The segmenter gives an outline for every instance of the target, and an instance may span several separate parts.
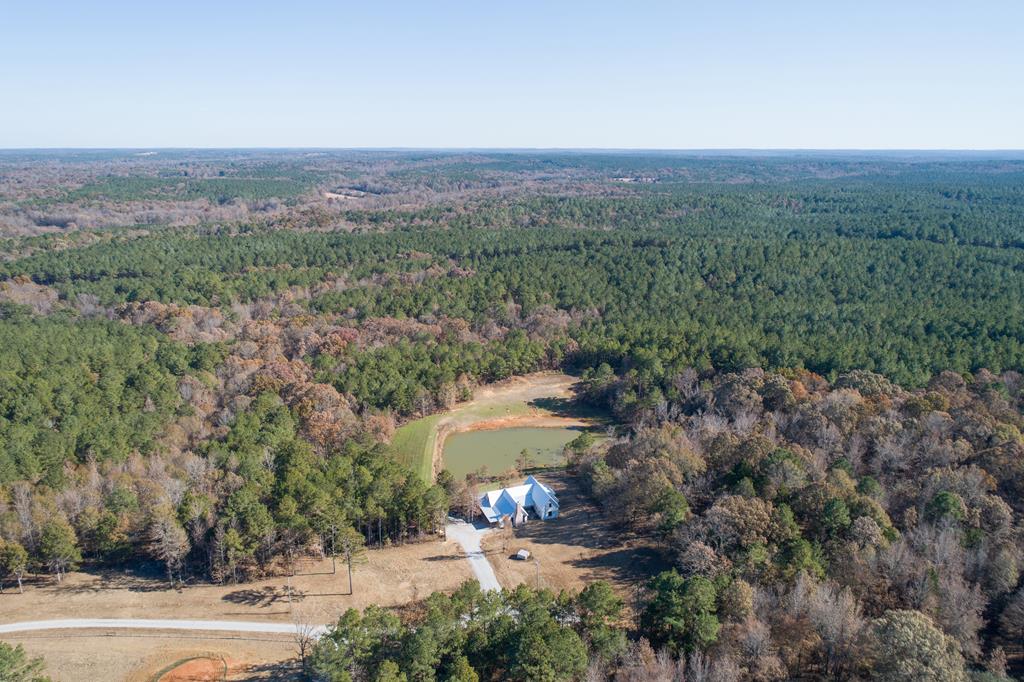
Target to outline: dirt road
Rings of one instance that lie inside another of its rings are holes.
[[[233,621],[178,620],[154,619],[96,619],[61,619],[0,624],[0,634],[5,634],[34,631],[64,629],[107,629],[185,630],[209,632],[230,632],[292,634],[296,633],[300,626],[288,623]],[[327,630],[326,626],[318,625],[313,627],[308,631],[315,636],[320,636]]]

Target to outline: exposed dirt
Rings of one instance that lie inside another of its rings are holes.
[[[671,566],[657,545],[648,539],[633,536],[627,531],[612,524],[588,498],[580,492],[575,477],[568,473],[551,471],[537,475],[542,481],[553,488],[560,502],[560,517],[549,521],[534,520],[521,527],[496,530],[485,537],[483,547],[503,587],[510,588],[522,583],[555,589],[580,590],[589,582],[600,579],[609,581],[623,597],[632,597],[632,588],[649,577]],[[531,558],[525,562],[511,558],[520,548],[531,552]]]
[[[213,654],[186,659],[166,672],[153,675],[154,682],[217,682],[228,677],[229,672],[240,667],[238,661]]]

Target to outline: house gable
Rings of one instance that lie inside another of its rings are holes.
[[[530,511],[534,517],[544,519],[553,518],[558,515],[559,507],[557,498],[551,489],[530,475],[523,484],[485,493],[479,500],[480,510],[490,523],[498,523],[506,515],[517,523],[525,519],[525,511]]]

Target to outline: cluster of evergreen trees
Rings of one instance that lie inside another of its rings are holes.
[[[581,677],[592,658],[613,659],[626,649],[626,634],[620,626],[624,603],[605,582],[594,582],[577,595],[559,594],[522,587],[506,592],[482,593],[474,580],[451,595],[436,593],[426,599],[423,617],[404,623],[390,611],[371,606],[361,614],[350,609],[316,646],[307,664],[316,678],[328,680],[447,680],[467,682],[484,679],[567,680]]]
[[[0,408],[0,484],[20,479],[39,481],[56,488],[62,487],[65,462],[78,463],[93,458],[123,460],[132,452],[151,453],[161,429],[176,413],[179,400],[175,378],[188,371],[213,369],[219,353],[210,346],[183,347],[153,329],[102,320],[80,320],[60,313],[49,317],[31,317],[24,308],[7,303],[0,304]]]

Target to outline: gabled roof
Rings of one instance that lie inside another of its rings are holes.
[[[524,507],[535,506],[534,494],[536,489],[540,489],[557,504],[557,498],[551,489],[530,475],[521,485],[490,491],[481,496],[479,504],[482,513],[492,523],[496,522],[503,516],[514,516],[518,504]]]
[[[533,475],[529,475],[523,485],[537,486],[541,489],[552,499],[557,503],[558,502],[557,497],[552,489],[535,478]]]

